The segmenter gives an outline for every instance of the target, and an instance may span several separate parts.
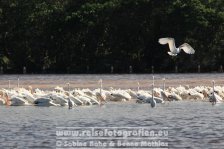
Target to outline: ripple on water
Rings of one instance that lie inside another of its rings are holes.
[[[167,127],[169,132],[168,142],[169,140],[169,148],[223,148],[224,144],[224,135],[223,131],[224,125],[224,107],[223,103],[218,106],[212,106],[208,103],[204,102],[172,102],[170,103],[160,104],[155,108],[152,109],[149,104],[138,104],[128,103],[124,104],[114,103],[109,103],[101,107],[97,106],[87,107],[79,107],[69,110],[67,108],[57,107],[34,107],[30,106],[24,107],[10,107],[0,106],[0,111],[1,115],[0,122],[0,130],[1,128],[0,138],[1,146],[7,148],[47,148],[45,147],[55,148],[56,136],[56,127],[93,127],[91,126],[100,127],[137,127],[162,128]]]

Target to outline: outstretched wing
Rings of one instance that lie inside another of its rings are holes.
[[[171,52],[176,53],[177,51],[176,52],[175,42],[174,38],[160,38],[158,42],[163,45],[168,44]]]
[[[182,49],[185,53],[190,54],[194,54],[195,52],[195,50],[187,43],[182,44],[180,47],[179,45],[179,49]]]

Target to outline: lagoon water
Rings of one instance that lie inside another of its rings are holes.
[[[173,102],[162,104],[158,104],[156,108],[152,108],[147,104],[125,103],[108,103],[102,106],[77,107],[69,111],[66,107],[42,107],[28,106],[14,107],[0,106],[0,148],[12,149],[17,148],[56,148],[56,140],[57,142],[56,132],[58,127],[83,127],[83,129],[87,127],[146,127],[150,129],[161,128],[168,128],[168,148],[208,148],[219,149],[224,147],[224,104],[221,104],[213,106],[207,102],[182,101],[180,102]],[[49,84],[49,80],[53,82],[50,86],[44,87],[48,88],[52,87],[58,83],[64,84],[63,83],[69,80],[77,84],[87,82],[85,85],[90,84],[98,84],[96,82],[99,78],[103,78],[105,82],[112,83],[113,81],[118,82],[121,88],[127,87],[123,86],[124,82],[130,85],[130,82],[125,82],[128,80],[134,81],[139,80],[143,82],[152,76],[150,75],[122,75],[118,76],[108,75],[104,76],[96,75],[91,77],[91,75],[83,76],[74,76],[70,75],[66,76],[61,75],[47,76],[25,75],[27,76],[20,76],[21,84],[32,84],[39,83],[45,79],[45,83]],[[180,80],[196,81],[199,78],[208,82],[213,78],[221,80],[223,76],[221,74],[209,75],[195,75],[196,77],[192,75],[165,75],[173,81]],[[12,80],[16,78],[16,75],[9,76],[5,75],[1,78],[0,82],[4,81],[8,79]],[[164,77],[156,75],[157,78]]]
[[[36,107],[32,106],[20,107],[11,107],[1,106],[0,109],[1,116],[0,121],[0,127],[1,131],[0,136],[0,140],[1,148],[56,148],[56,135],[57,127],[83,127],[85,130],[85,127],[148,127],[149,129],[162,128],[168,128],[168,148],[208,148],[219,149],[224,147],[224,104],[217,105],[213,106],[206,102],[191,102],[187,101],[183,102],[172,102],[158,105],[156,108],[152,108],[147,104],[139,104],[129,103],[125,104],[119,103],[109,103],[101,107],[97,106],[87,107],[78,107],[71,110],[61,107]]]

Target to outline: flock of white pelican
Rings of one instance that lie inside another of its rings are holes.
[[[168,87],[166,88],[164,83],[163,88],[154,88],[154,80],[153,82],[151,90],[140,90],[138,86],[137,90],[126,89],[128,90],[115,89],[111,88],[108,90],[102,89],[102,80],[100,80],[101,86],[97,89],[92,90],[88,89],[80,89],[66,90],[61,87],[57,86],[51,91],[44,91],[37,88],[33,90],[30,85],[27,89],[23,88],[5,89],[4,88],[0,90],[0,105],[15,106],[26,106],[30,105],[37,106],[66,106],[70,109],[76,106],[101,105],[110,102],[124,102],[131,101],[137,103],[147,103],[151,104],[151,107],[155,107],[159,103],[163,103],[167,101],[193,100],[208,101],[214,104],[222,102],[224,97],[224,86],[215,86],[214,80],[212,83],[212,87],[208,86],[199,86],[191,88],[188,86]]]

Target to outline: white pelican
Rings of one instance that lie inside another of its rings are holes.
[[[167,97],[170,99],[171,102],[172,100],[179,101],[183,99],[177,94],[173,92]]]
[[[141,91],[137,93],[137,100],[138,98],[137,103],[151,103],[152,97],[152,95],[146,92],[142,91]],[[155,96],[153,97],[157,104],[158,103],[163,103],[164,101],[162,98],[156,97]]]
[[[189,90],[189,94],[192,100],[193,99],[200,99],[200,100],[204,99],[204,95],[201,93],[200,93],[193,89],[191,89]]]
[[[195,50],[187,43],[185,43],[181,45],[177,48],[176,49],[175,42],[174,38],[167,37],[169,38],[160,38],[158,42],[163,45],[168,44],[169,46],[170,51],[167,53],[171,56],[177,56],[177,54],[179,54],[181,50],[182,49],[185,53],[190,54],[194,54],[195,52]]]
[[[39,98],[35,100],[34,103],[36,106],[61,106],[58,104],[56,104],[53,102],[54,101],[49,98]]]
[[[31,105],[28,103],[29,102],[24,99],[20,97],[13,97],[10,99],[11,103],[10,105],[13,106],[18,106]]]
[[[129,88],[126,92],[130,95],[132,99],[137,99],[137,93],[134,91],[130,89]],[[138,89],[138,91],[139,91],[139,90]]]
[[[210,102],[212,102],[212,105],[216,105],[214,104],[219,103],[222,101],[222,98],[218,95],[215,93],[215,81],[214,80],[212,81],[213,87],[212,94],[210,94],[209,99]]]
[[[67,99],[66,99],[60,94],[52,94],[54,93],[51,94],[48,96],[51,100],[52,98],[52,101],[56,104],[58,104],[62,106],[67,106],[68,104]]]
[[[82,92],[87,95],[91,97],[91,96],[95,95],[94,94],[91,90],[87,88],[88,89],[82,89]]]
[[[161,91],[161,96],[164,101],[170,101],[169,95],[171,94],[165,91]]]
[[[115,90],[111,92],[111,94],[114,98],[110,100],[117,101],[127,101],[131,99],[131,97],[128,93],[123,90]]]
[[[153,92],[155,97],[161,97],[161,93],[162,89],[160,88],[154,88]]]
[[[96,92],[95,95],[97,100],[98,100],[101,106],[102,102],[106,102],[106,96],[104,95],[103,97],[103,94],[99,92]]]
[[[83,101],[82,101],[77,98],[73,96],[74,95],[69,92],[65,92],[65,95],[75,103],[73,104],[77,106],[80,105],[84,105]]]

